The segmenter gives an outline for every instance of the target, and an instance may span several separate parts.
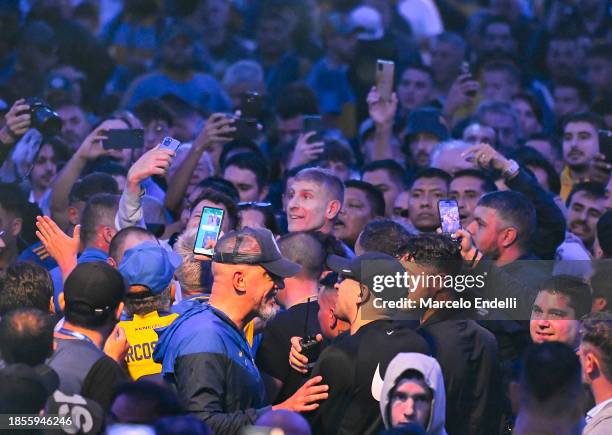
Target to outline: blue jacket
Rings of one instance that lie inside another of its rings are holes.
[[[165,379],[175,385],[189,412],[207,423],[214,433],[239,434],[243,427],[254,423],[257,417],[271,408],[266,406],[264,385],[245,336],[223,312],[207,304],[196,304],[180,315],[171,325],[158,331],[159,339],[153,355],[154,361],[162,364],[162,374]]]

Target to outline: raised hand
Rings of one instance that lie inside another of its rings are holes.
[[[307,141],[318,133],[311,131],[300,135],[288,164],[289,169],[308,163],[319,158],[324,151],[325,146],[324,142],[320,141],[310,143]]]
[[[86,161],[91,161],[96,159],[102,156],[109,154],[109,150],[105,150],[103,147],[103,140],[108,138],[104,135],[105,131],[98,128],[90,133],[85,139],[78,149],[75,155]]]
[[[12,106],[5,116],[5,126],[0,131],[0,141],[7,145],[11,145],[17,142],[18,138],[24,135],[30,127],[31,123],[31,117],[28,111],[29,105],[26,104],[24,99],[19,99]]]
[[[459,109],[471,103],[474,99],[480,87],[479,83],[474,79],[470,73],[460,74],[452,85],[447,96],[443,111],[447,116],[451,116]]]
[[[37,216],[37,220],[36,225],[38,229],[35,233],[51,257],[56,260],[62,273],[64,280],[76,266],[77,262],[77,257],[80,247],[80,225],[76,225],[72,237],[63,232],[55,222],[49,216]]]
[[[204,128],[200,132],[194,142],[195,147],[202,150],[211,151],[216,145],[226,143],[233,139],[233,134],[236,130],[234,118],[223,113],[214,113],[207,120]]]
[[[172,150],[166,149],[160,149],[159,145],[143,154],[129,169],[127,176],[128,189],[134,191],[140,191],[140,183],[149,177],[155,175],[165,175],[170,167],[173,158],[175,154]]]
[[[398,100],[396,93],[392,93],[390,101],[382,100],[375,87],[372,87],[367,97],[367,99],[369,114],[375,124],[386,125],[393,124],[394,118],[397,110]]]

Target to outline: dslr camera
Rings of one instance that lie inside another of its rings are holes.
[[[47,104],[41,99],[41,98],[34,97],[25,99],[25,103],[30,106],[29,111],[31,118],[31,127],[36,129],[44,135],[47,136],[56,135],[61,132],[62,125],[62,121],[59,115]]]

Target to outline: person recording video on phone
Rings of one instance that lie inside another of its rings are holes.
[[[162,375],[177,388],[180,397],[185,401],[187,411],[206,422],[215,433],[238,434],[244,426],[254,423],[258,417],[269,410],[284,409],[300,412],[314,409],[318,406],[317,402],[327,398],[327,385],[320,385],[322,378],[317,377],[310,380],[283,403],[271,407],[266,405],[264,386],[250,347],[242,331],[246,324],[258,316],[264,319],[271,319],[276,313],[274,298],[279,288],[284,286],[283,280],[298,273],[301,267],[282,256],[270,231],[263,229],[245,229],[228,233],[217,241],[212,259],[213,282],[208,304],[194,305],[160,333],[159,340],[154,353],[154,361],[162,364]]]

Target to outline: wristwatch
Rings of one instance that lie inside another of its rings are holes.
[[[509,160],[509,164],[507,168],[502,171],[502,176],[506,179],[511,178],[515,175],[517,174],[520,169],[520,167],[518,163],[514,160]]]

